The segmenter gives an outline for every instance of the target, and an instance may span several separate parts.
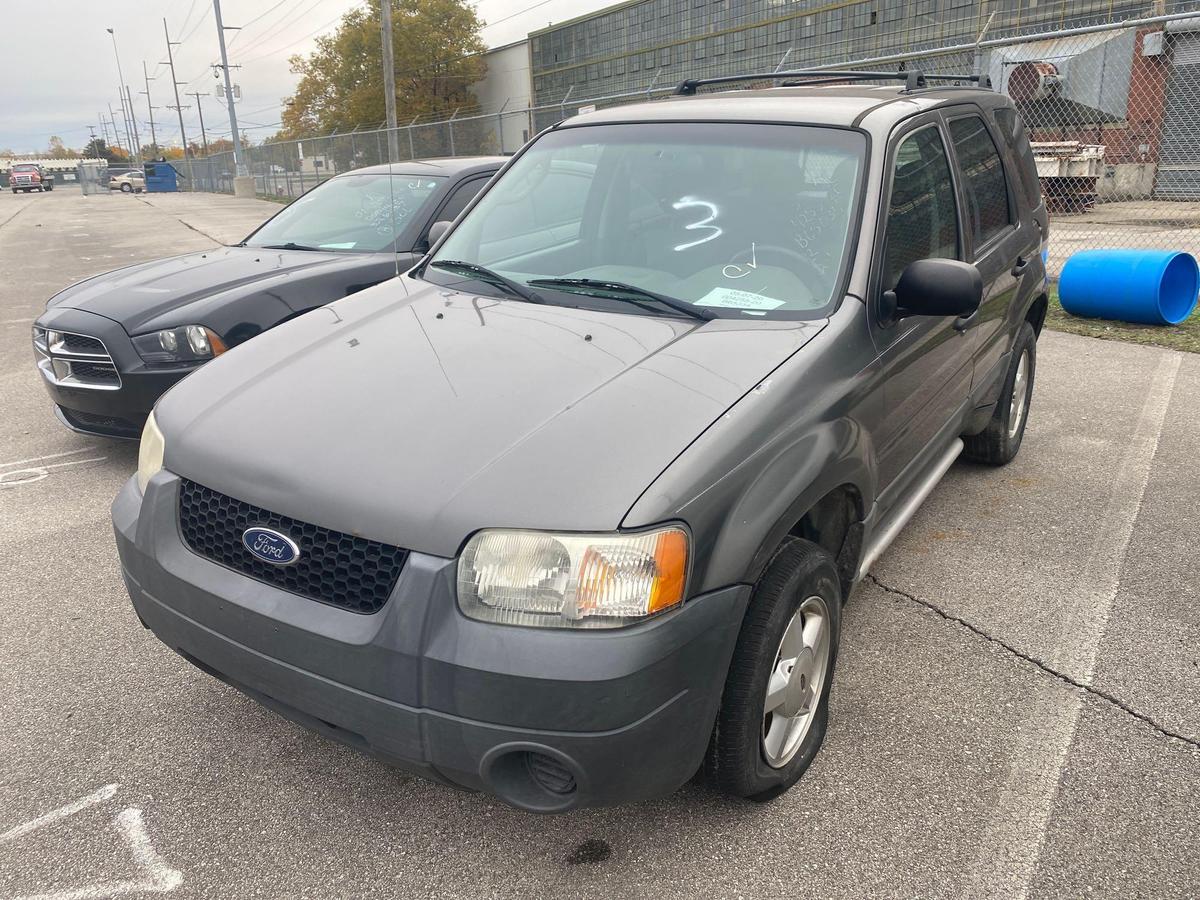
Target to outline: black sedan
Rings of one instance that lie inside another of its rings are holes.
[[[107,437],[137,439],[150,409],[164,391],[208,360],[282,322],[387,279],[413,265],[428,248],[430,226],[456,217],[506,160],[497,156],[416,161],[388,166],[369,167],[336,176],[295,200],[237,245],[134,265],[84,280],[54,295],[33,328],[34,355],[61,422],[76,431]]]

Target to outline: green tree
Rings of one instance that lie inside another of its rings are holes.
[[[116,157],[116,148],[110,146],[100,137],[93,137],[84,148],[81,155],[86,158],[102,158],[112,163]]]
[[[336,31],[317,39],[317,49],[307,57],[294,56],[290,61],[292,71],[301,77],[295,93],[283,103],[281,137],[298,138],[329,134],[385,121],[385,107],[381,63],[380,0],[370,0],[369,4],[346,13]],[[475,99],[468,89],[486,74],[478,16],[465,0],[392,0],[397,109],[401,118],[410,121],[414,116],[447,115],[457,107],[470,106]]]

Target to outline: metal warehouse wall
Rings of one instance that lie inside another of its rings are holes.
[[[1195,9],[1195,0],[843,0],[835,2],[816,0],[635,0],[530,35],[530,53],[535,105],[559,104],[566,97],[598,97],[673,83],[686,78],[800,67],[973,42],[985,28],[988,38]]]

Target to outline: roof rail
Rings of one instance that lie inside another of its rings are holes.
[[[990,88],[990,79],[985,76],[981,79],[980,75],[942,75],[926,74],[916,69],[896,71],[824,70],[807,70],[758,73],[685,80],[678,85],[674,94],[687,96],[696,94],[698,88],[704,86],[763,80],[806,79],[803,84],[821,84],[842,83],[848,81],[895,80],[905,82],[905,89],[911,91],[926,87],[929,81],[979,82]]]

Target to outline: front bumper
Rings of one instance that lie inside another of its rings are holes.
[[[147,367],[135,350],[129,336],[116,321],[82,310],[65,308],[51,308],[34,323],[41,327],[97,338],[103,342],[120,377],[120,388],[100,389],[56,383],[43,374],[42,381],[55,404],[57,417],[69,428],[82,433],[122,439],[137,439],[154,404],[165,391],[192,371],[195,367],[160,369]]]
[[[165,471],[151,479],[144,499],[131,479],[113,504],[113,521],[126,584],[139,617],[162,641],[199,666],[292,720],[431,780],[493,794],[517,807],[540,812],[622,803],[671,793],[692,776],[702,761],[750,591],[737,585],[692,599],[683,608],[640,625],[613,631],[568,632],[488,624],[467,619],[458,610],[454,594],[455,561],[412,553],[388,602],[378,614],[363,615],[334,608],[261,583],[190,552],[177,528],[178,478]],[[547,759],[569,779],[540,778]]]

